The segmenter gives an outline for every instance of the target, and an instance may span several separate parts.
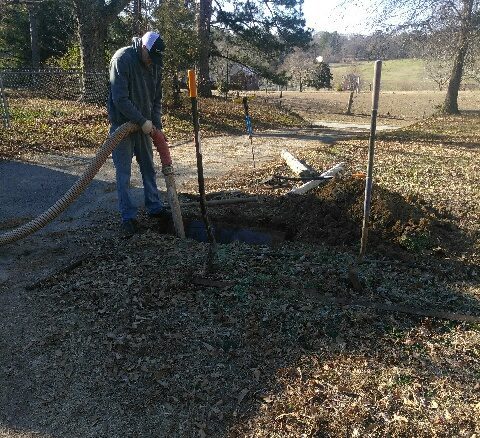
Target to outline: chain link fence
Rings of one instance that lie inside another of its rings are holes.
[[[0,71],[0,79],[3,83],[4,93],[8,96],[19,96],[80,101],[84,101],[101,105],[105,105],[108,97],[108,72],[88,72],[86,73],[79,69],[66,70],[60,69],[43,69],[39,70],[25,69],[4,69]]]

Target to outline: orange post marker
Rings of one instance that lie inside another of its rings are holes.
[[[192,98],[196,98],[197,96],[197,88],[195,71],[193,70],[188,70],[189,90],[189,96]]]

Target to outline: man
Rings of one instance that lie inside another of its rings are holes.
[[[161,218],[166,215],[163,204],[158,192],[153,161],[152,143],[149,135],[156,129],[162,130],[161,115],[161,106],[162,90],[161,86],[162,72],[162,53],[164,49],[164,44],[160,35],[155,32],[147,32],[140,38],[134,38],[132,46],[119,49],[113,56],[110,63],[110,90],[108,104],[108,114],[111,125],[110,134],[114,132],[123,123],[130,121],[140,126],[141,130],[130,135],[126,138],[114,149],[112,156],[116,171],[116,180],[119,206],[122,222],[122,230],[124,237],[131,237],[137,230],[137,208],[132,201],[129,191],[132,159],[134,154],[139,165],[143,181],[144,191],[145,207],[149,216]]]

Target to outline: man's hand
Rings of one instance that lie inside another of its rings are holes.
[[[151,120],[146,120],[142,126],[141,127],[142,130],[144,134],[148,135],[152,133],[153,128],[153,124]]]

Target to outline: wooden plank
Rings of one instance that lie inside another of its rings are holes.
[[[259,197],[244,197],[240,198],[235,198],[221,199],[205,201],[207,206],[226,205],[244,203],[257,202],[261,201]],[[200,202],[194,201],[181,203],[180,204],[181,207],[198,206]]]

